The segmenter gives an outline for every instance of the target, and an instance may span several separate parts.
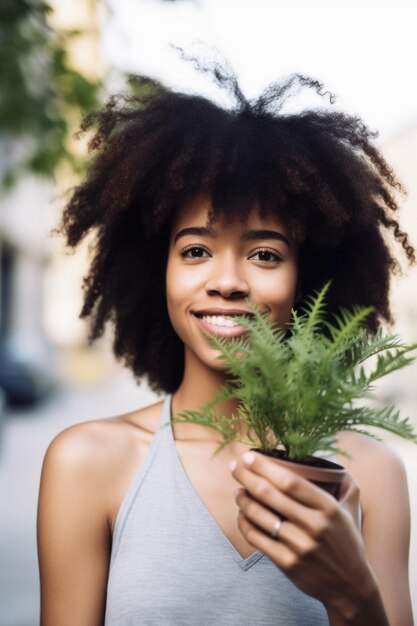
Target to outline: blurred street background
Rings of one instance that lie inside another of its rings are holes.
[[[82,178],[87,158],[86,139],[76,141],[74,135],[83,116],[98,107],[113,92],[129,88],[128,75],[142,72],[186,92],[196,91],[218,100],[222,95],[180,58],[172,44],[198,54],[205,54],[201,42],[218,48],[237,70],[245,94],[255,97],[268,83],[295,71],[316,77],[338,96],[336,107],[361,116],[370,127],[380,131],[377,143],[409,193],[402,203],[401,223],[417,247],[417,96],[414,77],[416,5],[406,0],[395,1],[321,0],[310,1],[228,0],[0,0],[0,626],[36,626],[39,621],[39,589],[36,550],[36,507],[42,459],[53,436],[72,423],[119,414],[149,403],[155,398],[144,383],[139,386],[128,373],[113,361],[108,335],[92,346],[88,345],[88,327],[78,318],[82,301],[82,280],[88,256],[88,242],[75,254],[67,255],[59,237],[50,236],[65,203],[65,192]],[[395,280],[391,289],[396,331],[407,341],[417,341],[417,268],[404,269],[404,275]],[[381,402],[392,402],[417,425],[417,365],[384,380],[377,390]],[[417,616],[417,448],[393,438],[386,439],[403,458],[408,475],[412,513],[411,578],[414,612]],[[321,104],[301,101],[300,106]]]

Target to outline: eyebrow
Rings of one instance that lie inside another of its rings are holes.
[[[289,248],[291,247],[290,242],[287,237],[286,237],[281,233],[277,231],[269,230],[250,230],[252,231],[245,232],[242,237],[242,241],[253,241],[267,239],[273,239],[284,242]]]
[[[291,246],[288,238],[278,231],[268,230],[262,229],[264,230],[252,230],[245,232],[242,236],[242,241],[255,241],[267,239],[272,239],[284,242],[290,249]],[[174,236],[174,244],[182,237],[191,235],[200,236],[208,236],[216,238],[215,232],[211,229],[205,226],[206,227],[188,227],[181,230]]]
[[[174,240],[175,244],[179,238],[190,235],[201,236],[210,236],[214,238],[215,234],[212,230],[207,227],[188,227],[181,230],[175,235]]]

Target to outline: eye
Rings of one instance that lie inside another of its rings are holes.
[[[193,245],[181,250],[180,255],[185,258],[201,258],[208,257],[209,255],[207,251],[204,247],[200,246]]]
[[[264,249],[260,249],[250,255],[249,259],[266,263],[277,263],[283,260],[281,255],[274,251],[266,248]]]

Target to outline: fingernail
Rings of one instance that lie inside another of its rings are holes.
[[[239,487],[235,487],[233,490],[233,494],[235,498],[238,494],[240,490],[240,488]]]
[[[242,458],[245,465],[251,465],[255,460],[255,454],[252,452],[245,452]]]
[[[234,460],[232,460],[228,462],[228,467],[231,472],[233,472],[237,465],[237,462]]]

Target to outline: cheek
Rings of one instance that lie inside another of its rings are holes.
[[[291,315],[291,311],[294,305],[297,288],[297,274],[295,270],[291,269],[290,271],[286,272],[284,276],[267,278],[265,280],[258,283],[258,289],[260,297],[264,296],[264,300],[270,307],[274,321],[281,323],[286,323],[290,321]]]
[[[175,260],[168,260],[166,275],[166,300],[168,313],[172,326],[179,337],[183,340],[183,330],[186,325],[186,317],[192,305],[193,299],[197,289],[195,278],[192,272],[187,272],[183,267],[179,267]]]
[[[166,274],[166,290],[168,307],[181,306],[184,312],[184,307],[190,307],[199,295],[204,286],[207,272],[205,265],[197,266],[185,266],[181,261],[174,257],[168,260]]]
[[[178,288],[178,278],[173,267],[173,263],[168,261],[167,269],[166,274],[166,296],[167,308],[169,316],[171,323],[176,331],[177,333],[177,310],[180,302],[179,295],[180,292]]]

